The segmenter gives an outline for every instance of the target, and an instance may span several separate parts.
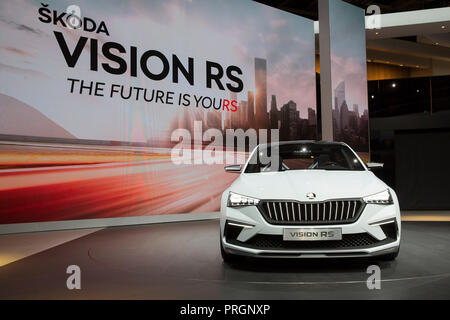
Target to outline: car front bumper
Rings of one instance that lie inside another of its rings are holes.
[[[357,221],[348,224],[298,225],[274,225],[267,222],[255,206],[235,208],[226,207],[222,208],[221,221],[221,242],[225,251],[232,254],[255,257],[268,258],[330,258],[369,257],[387,254],[397,251],[400,245],[401,225],[398,205],[385,205],[367,204]],[[343,240],[331,241],[292,241],[286,242],[282,240],[283,234],[285,228],[319,229],[324,228],[341,228]],[[230,232],[229,222],[234,229]],[[240,228],[236,225],[245,226]]]

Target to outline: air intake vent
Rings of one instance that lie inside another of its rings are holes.
[[[369,248],[373,246],[378,246],[396,241],[392,239],[387,239],[379,241],[367,233],[360,233],[356,234],[344,234],[342,240],[328,241],[284,241],[281,235],[274,235],[258,234],[256,235],[246,242],[242,242],[235,240],[230,242],[230,243],[255,249],[270,250],[323,250],[342,249]]]
[[[286,201],[266,200],[260,201],[258,206],[259,210],[267,222],[271,224],[282,225],[308,225],[313,224],[317,225],[324,224],[347,224],[356,221],[364,208],[364,203],[359,199],[351,199],[347,200],[333,200],[322,202],[304,203],[293,201]]]

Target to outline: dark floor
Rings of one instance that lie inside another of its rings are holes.
[[[367,276],[366,269],[368,265],[378,263],[368,260],[272,261],[250,261],[232,266],[222,263],[219,250],[219,221],[209,221],[174,223],[104,229],[12,263],[0,268],[0,299],[106,299],[110,298],[125,299],[450,299],[450,222],[403,222],[403,238],[399,257],[393,262],[378,262],[381,269],[381,290],[368,290],[366,284]],[[74,264],[81,267],[81,290],[67,290],[66,285],[66,267]]]

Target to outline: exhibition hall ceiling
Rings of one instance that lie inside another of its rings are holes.
[[[391,13],[416,10],[439,8],[450,6],[450,1],[446,0],[380,0],[376,1],[370,0],[345,0],[349,3],[358,6],[362,8],[366,8],[371,5],[377,5],[381,8],[381,13]],[[318,20],[318,0],[304,0],[300,1],[296,0],[255,0],[255,1],[280,9],[312,19]]]

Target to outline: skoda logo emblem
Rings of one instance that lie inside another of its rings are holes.
[[[309,199],[315,199],[316,197],[315,193],[310,192],[306,194],[306,197]]]

